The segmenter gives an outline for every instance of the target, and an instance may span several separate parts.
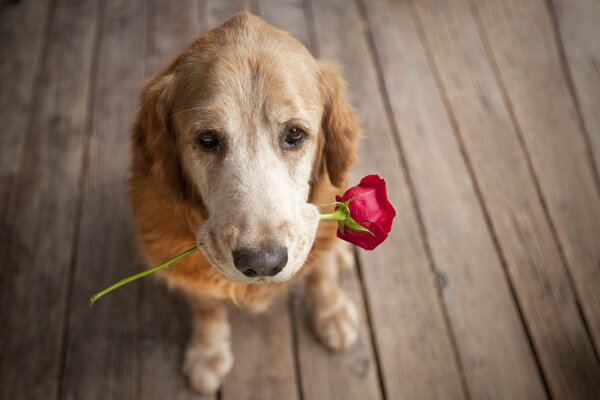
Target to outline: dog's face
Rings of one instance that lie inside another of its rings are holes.
[[[317,62],[301,44],[288,35],[247,14],[241,14],[199,39],[164,73],[149,84],[143,96],[141,119],[144,119],[144,106],[151,107],[142,142],[155,174],[176,193],[202,205],[206,218],[197,233],[197,242],[204,255],[224,277],[236,282],[283,281],[293,276],[305,262],[315,239],[319,212],[308,200],[312,184],[323,177],[323,161],[334,183],[341,183],[352,160],[357,127],[351,112],[343,101],[340,80],[332,69]],[[148,138],[150,129],[159,131]]]
[[[288,46],[273,48],[235,43],[222,49],[209,65],[201,67],[191,64],[186,74],[203,85],[192,86],[189,94],[174,100],[173,123],[179,135],[178,151],[183,169],[206,206],[209,216],[198,233],[198,243],[204,254],[225,277],[233,281],[284,280],[292,276],[303,264],[314,240],[318,222],[318,212],[315,206],[307,203],[312,169],[318,150],[317,143],[323,106],[318,87],[318,71],[316,63],[305,50]]]

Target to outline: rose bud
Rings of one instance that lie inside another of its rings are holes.
[[[387,199],[385,181],[377,175],[370,175],[363,178],[359,184],[347,190],[342,197],[336,196],[337,202],[329,205],[336,205],[335,212],[319,216],[321,220],[338,220],[338,225],[337,237],[371,251],[386,239],[391,229],[392,221],[396,214],[394,209]],[[99,299],[114,290],[129,283],[168,267],[177,261],[197,251],[198,247],[194,246],[161,264],[121,280],[94,295],[89,298],[88,303],[90,307]]]
[[[388,200],[386,190],[385,181],[377,175],[370,175],[363,178],[358,185],[350,188],[341,196],[336,196],[336,208],[333,213],[322,215],[320,219],[331,219],[338,220],[338,229],[337,236],[342,239],[368,250],[373,250],[386,239],[391,229],[393,219],[397,214]]]

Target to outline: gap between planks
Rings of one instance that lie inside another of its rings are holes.
[[[529,326],[526,319],[507,266],[506,256],[503,251],[500,245],[497,233],[493,226],[488,207],[483,197],[481,186],[474,171],[474,167],[469,155],[462,137],[455,113],[450,103],[446,89],[442,81],[439,70],[436,63],[434,62],[429,43],[424,32],[423,24],[417,15],[413,5],[411,3],[408,7],[427,60],[428,65],[431,71],[442,101],[445,110],[449,118],[454,136],[459,146],[461,156],[465,164],[479,204],[482,210],[486,225],[501,263],[505,279],[516,307],[519,318],[525,330],[529,346],[534,356],[534,360],[545,390],[546,396],[550,393],[546,377],[542,368],[538,352],[535,346]]]
[[[445,275],[436,268],[427,232],[423,219],[422,211],[417,200],[415,185],[411,176],[406,158],[405,151],[399,133],[399,129],[395,119],[390,100],[383,76],[383,71],[380,60],[375,49],[375,43],[369,22],[364,2],[369,0],[355,0],[362,20],[366,24],[365,35],[367,40],[370,53],[375,65],[377,77],[378,88],[384,103],[385,111],[393,136],[397,149],[402,167],[402,172],[407,183],[417,219],[419,232],[422,238],[429,266],[433,275],[437,277],[441,277]],[[439,303],[441,306],[444,322],[448,332],[454,356],[456,360],[462,387],[466,399],[470,399],[471,395],[467,384],[464,366],[459,352],[455,333],[453,329],[445,302],[442,294],[440,285],[436,284],[436,291]]]
[[[64,396],[63,389],[63,380],[66,369],[66,364],[69,339],[69,321],[72,310],[72,297],[74,292],[76,265],[79,244],[81,219],[83,214],[83,194],[86,174],[89,162],[90,144],[90,138],[93,127],[93,114],[97,84],[98,69],[100,48],[102,40],[104,19],[106,8],[106,0],[101,0],[98,4],[94,37],[91,66],[89,78],[89,87],[85,128],[85,134],[83,140],[83,157],[77,189],[78,193],[74,221],[74,228],[73,235],[74,239],[69,266],[65,302],[65,310],[62,323],[64,333],[61,347],[61,351],[57,399],[61,400]]]

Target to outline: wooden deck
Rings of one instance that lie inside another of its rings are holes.
[[[85,299],[96,290],[143,267],[136,256],[126,182],[129,159],[128,136],[141,84],[197,36],[244,7],[297,36],[315,54],[343,65],[350,96],[366,131],[354,179],[375,171],[386,178],[398,215],[390,239],[375,252],[357,251],[357,270],[344,276],[344,283],[362,311],[361,342],[345,354],[330,354],[318,342],[307,325],[302,285],[265,315],[255,316],[233,310],[234,369],[216,399],[600,399],[600,3],[596,0],[261,0],[229,2],[217,0],[121,1],[24,0],[19,4],[0,4],[0,399],[195,399],[180,372],[183,347],[190,329],[184,300],[148,279],[114,293],[89,312]]]

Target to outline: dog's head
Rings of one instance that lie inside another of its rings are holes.
[[[336,70],[329,65],[315,60],[304,46],[287,33],[274,28],[257,17],[243,12],[199,38],[164,71],[148,83],[142,94],[142,104],[134,134],[134,142],[159,183],[166,186],[174,197],[201,209],[205,219],[197,233],[198,244],[204,255],[224,277],[237,282],[252,282],[260,280],[283,281],[293,276],[305,262],[314,241],[318,222],[318,209],[308,202],[311,189],[322,180],[329,180],[338,187],[344,186],[347,172],[354,159],[358,127],[353,113],[344,100],[343,84]]]

